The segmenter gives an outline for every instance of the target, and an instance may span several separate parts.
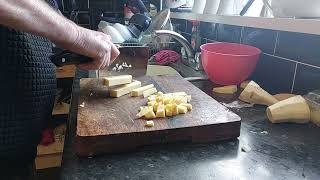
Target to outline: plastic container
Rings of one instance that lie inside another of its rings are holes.
[[[235,1],[233,0],[221,0],[219,4],[219,7],[216,14],[221,15],[235,15]]]
[[[320,1],[318,0],[268,0],[263,0],[264,4],[269,7],[273,11],[273,15],[276,17],[287,17],[306,18],[319,18],[320,16]]]
[[[194,2],[192,10],[193,13],[202,14],[203,14],[204,8],[205,8],[206,0],[194,0]]]
[[[124,39],[124,40],[128,40],[132,38],[132,35],[128,29],[127,26],[123,25],[119,23],[115,23],[113,26],[121,35]]]
[[[239,84],[248,78],[254,70],[257,64],[261,51],[260,49],[251,46],[239,44],[222,42],[220,43],[211,43],[205,44],[200,47],[201,51],[201,58],[203,67],[208,76],[210,80],[217,84],[224,85],[235,85]]]
[[[218,10],[220,2],[220,0],[207,0],[206,3],[203,13],[206,14],[216,14]]]
[[[125,40],[119,32],[112,26],[109,25],[107,26],[106,27],[102,29],[102,33],[103,32],[106,34],[110,35],[111,38],[113,43],[123,43]]]

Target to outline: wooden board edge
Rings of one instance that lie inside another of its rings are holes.
[[[231,139],[234,139],[240,136],[241,121],[236,121],[225,124],[214,124],[203,126],[174,129],[155,131],[135,133],[120,134],[108,136],[82,137],[76,136],[75,140],[73,145],[77,155],[81,157],[93,156],[97,155],[127,152],[135,150],[142,146],[155,144],[170,143],[182,141],[188,141],[194,143],[202,143],[219,141]],[[228,130],[229,134],[225,134],[226,130]],[[201,131],[201,134],[197,133]]]

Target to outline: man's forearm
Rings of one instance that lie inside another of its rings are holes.
[[[70,43],[75,43],[77,36],[77,26],[71,21],[62,16],[53,9],[45,2],[42,0],[0,0],[0,24],[22,31],[29,32],[41,36],[45,37],[58,44],[62,42],[65,44],[69,42]]]

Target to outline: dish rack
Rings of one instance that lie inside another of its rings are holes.
[[[143,43],[122,43],[118,45],[121,45],[123,47],[132,47],[136,46],[139,47],[144,46],[148,46],[149,48],[149,58],[150,58],[158,52],[162,50],[166,50],[170,49],[170,50],[174,49],[178,50],[180,49],[177,49],[177,43],[173,41],[169,41],[171,42],[161,42]]]

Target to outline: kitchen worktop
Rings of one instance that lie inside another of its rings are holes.
[[[256,106],[252,108],[230,109],[242,118],[241,136],[237,139],[215,143],[199,144],[192,144],[185,142],[181,143],[149,146],[141,148],[135,152],[101,156],[89,158],[78,158],[75,154],[72,144],[75,133],[75,128],[77,109],[77,99],[79,92],[79,87],[74,87],[67,138],[65,144],[61,174],[61,179],[150,179],[154,180],[159,179],[245,179],[320,179],[320,129],[311,124],[304,125],[290,124],[280,124],[276,125],[269,123],[265,115],[265,107],[260,106]],[[192,83],[220,102],[229,103],[236,99],[236,96],[228,95],[215,95],[211,93],[212,85],[209,81],[197,81]]]

